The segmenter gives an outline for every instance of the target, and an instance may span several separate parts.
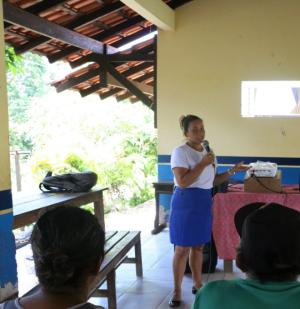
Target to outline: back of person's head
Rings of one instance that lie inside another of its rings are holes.
[[[34,226],[31,238],[31,242],[36,272],[38,278],[41,285],[46,291],[53,292],[62,292],[76,290],[84,288],[88,276],[96,275],[99,266],[104,256],[104,249],[105,235],[95,216],[82,209],[70,206],[60,206],[43,214],[38,220]]]
[[[241,237],[241,242],[237,252],[237,264],[241,269],[260,281],[286,281],[295,280],[300,273],[300,213],[295,210],[279,204],[273,203],[268,204],[262,203],[252,203],[238,210],[235,216],[235,224],[238,232]]]

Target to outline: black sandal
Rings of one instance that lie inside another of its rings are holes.
[[[172,298],[170,299],[168,305],[169,303],[169,307],[179,307],[181,305],[182,301],[180,300],[175,300]]]
[[[202,288],[203,285],[202,285],[197,289],[194,285],[192,288],[192,294],[196,294],[199,289]]]

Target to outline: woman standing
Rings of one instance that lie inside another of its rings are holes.
[[[203,146],[203,142],[205,135],[205,131],[203,121],[198,116],[192,115],[187,115],[180,118],[180,125],[186,138],[186,143],[174,149],[171,156],[171,167],[174,175],[175,189],[171,202],[170,225],[170,237],[171,243],[175,245],[175,251],[173,260],[174,291],[169,303],[169,307],[177,307],[181,305],[181,285],[188,257],[192,274],[193,282],[192,293],[196,294],[197,291],[202,285],[201,275],[202,271],[203,245],[211,240],[212,219],[211,209],[212,201],[212,187],[229,179],[229,177],[239,171],[243,171],[249,169],[242,162],[237,164],[226,172],[218,175],[215,174],[215,154]]]

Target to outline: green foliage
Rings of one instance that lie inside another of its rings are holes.
[[[83,171],[87,170],[87,168],[84,162],[84,160],[77,155],[75,154],[70,154],[66,157],[65,162],[65,163],[71,167],[73,169],[79,172],[83,172]]]
[[[22,71],[22,57],[16,55],[13,47],[10,47],[6,46],[5,49],[5,61],[7,69],[7,70],[13,74],[17,74],[17,73]]]
[[[37,55],[30,53],[25,54],[22,58],[15,56],[14,52],[12,48],[6,48],[7,63],[11,69],[7,72],[7,85],[9,110],[10,130],[10,144],[12,149],[32,150],[33,142],[29,133],[25,127],[25,123],[29,121],[28,112],[33,99],[43,96],[47,91],[47,85],[45,75],[47,69],[45,59]]]
[[[110,188],[105,195],[105,211],[118,210],[139,204],[153,197],[152,183],[156,178],[157,152],[156,154],[157,141],[156,132],[153,127],[153,112],[140,103],[119,103],[113,99],[100,102],[98,96],[89,96],[83,99],[76,93],[69,91],[58,94],[46,84],[50,78],[58,79],[52,71],[62,72],[62,64],[50,70],[44,58],[29,53],[25,55],[22,62],[24,69],[22,73],[16,75],[8,74],[9,81],[8,85],[10,124],[10,140],[12,148],[33,151],[30,160],[31,170],[37,186],[48,171],[58,174],[91,170],[98,174],[98,186]]]
[[[77,93],[67,92],[59,94],[51,92],[41,100],[33,102],[28,116],[35,121],[28,123],[27,131],[30,131],[34,142],[32,159],[36,181],[39,182],[49,168],[55,174],[91,170],[97,173],[99,186],[109,188],[105,204],[107,212],[113,210],[119,210],[129,206],[134,206],[153,197],[152,183],[156,178],[156,170],[157,156],[156,149],[157,141],[156,132],[153,127],[153,112],[141,104],[119,103],[113,100],[100,102],[98,96],[92,96],[86,99],[80,98]]]

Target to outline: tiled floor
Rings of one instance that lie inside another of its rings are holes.
[[[153,228],[154,210],[154,201],[150,201],[143,206],[137,209],[133,209],[124,214],[106,216],[106,226],[107,230],[142,230],[142,251],[144,275],[143,279],[137,279],[135,275],[135,268],[133,264],[122,264],[118,269],[116,273],[117,293],[117,304],[119,309],[133,309],[137,308],[154,309],[160,309],[169,308],[168,303],[169,299],[172,294],[173,285],[172,270],[172,265],[173,247],[169,241],[168,229],[164,230],[160,233],[156,235],[151,235],[151,229]],[[204,283],[210,281],[221,279],[230,279],[244,276],[235,266],[233,273],[223,273],[223,262],[219,260],[216,272],[212,274],[204,274],[203,279]],[[191,275],[185,275],[182,287],[182,295],[183,303],[181,308],[190,308],[195,296],[191,293],[192,283]],[[94,299],[89,300],[92,302],[101,305],[107,308],[107,301],[104,299]]]
[[[113,214],[108,215],[105,219],[106,225],[106,230],[142,230],[142,250],[144,277],[140,279],[135,276],[135,266],[132,264],[122,264],[117,270],[116,274],[117,296],[117,305],[119,309],[133,309],[137,308],[152,309],[161,309],[168,308],[168,301],[172,293],[173,286],[172,271],[172,265],[173,247],[169,242],[168,228],[157,235],[151,235],[151,229],[153,228],[154,210],[154,201],[150,201],[143,206],[129,210],[125,213]],[[18,250],[20,289],[21,295],[25,292],[29,282],[34,282],[36,279],[28,273],[28,264],[33,264],[30,260],[30,253],[26,252],[26,247]],[[222,270],[223,266],[222,261],[219,261],[216,272],[212,274],[204,274],[203,279],[204,283],[210,281],[220,279],[229,279],[244,276],[241,272],[234,267],[234,273],[224,273]],[[190,308],[194,300],[194,296],[191,292],[192,282],[190,275],[184,277],[182,288],[182,295],[183,303],[181,308]],[[107,300],[104,298],[93,298],[89,301],[99,304],[107,308]]]

